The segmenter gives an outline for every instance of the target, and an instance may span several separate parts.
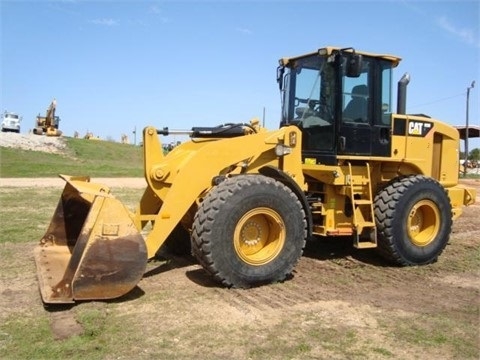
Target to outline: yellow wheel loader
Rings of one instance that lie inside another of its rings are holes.
[[[255,120],[247,124],[227,124],[216,127],[196,127],[187,132],[192,138],[164,155],[159,136],[174,133],[165,128],[146,127],[143,132],[144,168],[147,186],[135,212],[131,213],[102,185],[90,183],[88,178],[63,176],[66,184],[50,225],[34,252],[42,297],[45,303],[66,303],[81,300],[115,298],[127,293],[141,280],[148,261],[164,246],[180,248],[186,244],[206,271],[225,287],[251,287],[285,280],[291,273],[302,254],[306,242],[328,237],[350,237],[356,249],[374,248],[393,264],[404,266],[427,264],[436,261],[448,242],[453,220],[460,216],[463,206],[475,202],[475,190],[458,185],[459,151],[459,133],[455,128],[423,114],[406,114],[406,87],[410,78],[406,74],[398,83],[397,112],[392,111],[392,72],[400,60],[397,56],[359,52],[351,48],[326,47],[305,55],[281,59],[277,72],[277,79],[282,96],[282,114],[279,130],[267,131]]]

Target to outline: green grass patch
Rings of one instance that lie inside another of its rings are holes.
[[[465,175],[466,174],[462,173],[460,174],[460,178],[469,179],[480,179],[480,173],[469,173]]]
[[[91,141],[83,139],[64,138],[67,148],[64,154],[53,154],[42,152],[1,147],[0,152],[1,157],[0,168],[1,177],[55,177],[59,174],[78,175],[88,175],[94,177],[143,177],[143,148],[137,146],[106,141]]]
[[[423,348],[439,348],[448,349],[454,358],[463,359],[478,359],[478,309],[474,309],[464,308],[456,317],[453,313],[421,314],[414,317],[400,318],[396,317],[391,319],[386,326],[397,342],[414,345]]]
[[[0,244],[7,242],[18,243],[23,243],[40,240],[47,228],[53,215],[61,195],[63,189],[56,188],[52,189],[34,188],[7,188],[0,189],[0,220],[2,224],[0,231]],[[143,193],[143,189],[134,189],[123,188],[111,191],[130,211],[134,211]]]
[[[262,359],[266,358],[283,359],[307,359],[328,358],[332,356],[341,354],[342,358],[367,358],[372,353],[373,349],[369,344],[362,343],[362,333],[357,329],[348,329],[341,326],[336,328],[325,326],[315,313],[301,315],[299,319],[292,321],[283,321],[273,326],[270,326],[268,330],[261,333],[261,339],[255,339],[253,338],[247,339],[250,346],[248,357],[252,359]],[[259,334],[253,329],[246,328],[241,331],[244,333]]]
[[[0,220],[2,224],[0,231],[0,243],[8,242],[19,243],[29,242],[40,239],[47,227],[57,205],[61,193],[58,189],[18,188],[2,188],[0,191]]]
[[[75,335],[63,340],[56,340],[51,330],[50,319],[50,314],[45,311],[40,314],[24,314],[13,315],[0,326],[0,358],[6,359],[104,359],[111,350],[110,336],[116,336],[120,327],[115,321],[111,322],[104,308],[98,308],[97,304],[85,304],[88,306],[76,308],[77,320],[85,330],[81,335]],[[119,333],[120,338],[125,337],[126,333]]]

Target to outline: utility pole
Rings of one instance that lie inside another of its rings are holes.
[[[133,131],[132,132],[134,135],[134,144],[136,147],[136,126],[135,126]]]
[[[467,87],[466,108],[466,118],[465,139],[465,150],[464,171],[464,175],[466,178],[467,173],[468,155],[469,151],[468,147],[469,129],[469,100],[470,90],[474,88],[475,82],[476,81],[472,81],[471,86]]]

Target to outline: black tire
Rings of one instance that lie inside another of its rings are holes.
[[[375,217],[377,227],[378,251],[382,256],[396,264],[404,266],[428,264],[436,261],[448,242],[452,225],[452,207],[448,196],[442,185],[435,180],[421,175],[412,175],[393,180],[377,194],[374,201]]]
[[[228,287],[246,288],[285,280],[292,271],[302,254],[307,234],[307,225],[305,213],[296,195],[287,187],[274,179],[261,175],[240,175],[224,181],[210,191],[204,199],[195,216],[192,232],[192,251],[201,265],[219,282]]]

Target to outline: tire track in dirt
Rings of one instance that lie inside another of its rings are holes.
[[[404,311],[410,313],[433,313],[447,309],[454,310],[472,301],[472,288],[467,286],[459,287],[454,284],[460,280],[453,278],[448,281],[441,280],[447,275],[435,264],[419,267],[397,267],[388,265],[373,253],[364,253],[350,249],[348,254],[328,259],[320,259],[308,254],[301,259],[291,280],[281,283],[249,289],[225,289],[214,283],[200,266],[193,263],[187,268],[173,266],[173,270],[163,273],[160,282],[167,281],[169,287],[174,284],[176,288],[188,293],[189,289],[195,288],[208,298],[213,297],[218,307],[228,306],[244,316],[255,319],[261,317],[259,314],[278,314],[318,304],[338,301],[352,304],[352,307],[365,306],[381,308],[387,311]],[[198,299],[190,298],[187,293],[186,299],[190,302],[187,307],[198,303]],[[320,245],[315,251],[321,252],[331,250],[332,244],[328,244],[327,250]],[[147,290],[147,293],[157,291],[157,284]],[[339,243],[338,251],[344,254],[344,245]],[[475,282],[469,281],[475,287]]]

